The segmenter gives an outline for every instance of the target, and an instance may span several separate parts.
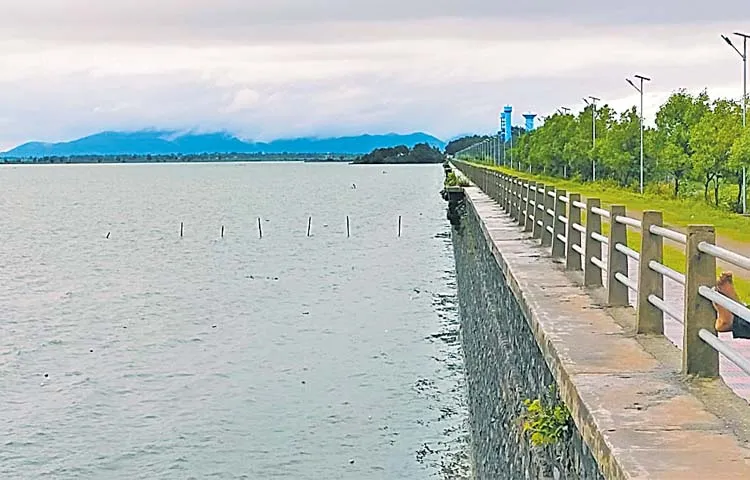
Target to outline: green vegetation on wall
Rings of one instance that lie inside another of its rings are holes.
[[[534,447],[541,447],[555,444],[562,440],[569,431],[571,418],[568,409],[563,405],[545,401],[541,399],[528,399],[524,401],[525,412],[521,415],[521,424],[523,432],[528,435],[529,440]],[[549,388],[551,394],[554,394],[554,385]]]

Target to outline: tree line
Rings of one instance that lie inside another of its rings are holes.
[[[707,202],[736,211],[741,211],[742,166],[750,168],[750,129],[743,129],[741,107],[738,101],[726,99],[711,99],[705,90],[696,95],[680,90],[671,95],[656,113],[655,125],[644,130],[644,181],[649,192],[666,194],[678,198],[702,196]],[[547,118],[543,125],[531,132],[521,133],[515,138],[512,150],[507,146],[499,160],[507,166],[512,156],[515,169],[591,182],[596,163],[596,179],[613,182],[622,187],[637,189],[639,184],[640,170],[640,119],[636,107],[618,114],[607,104],[596,109],[596,143],[593,139],[594,115],[590,105],[577,115],[557,113]],[[467,146],[484,139],[476,136],[460,143]]]
[[[438,149],[426,143],[415,144],[411,149],[404,145],[386,148],[378,148],[365,155],[359,157],[352,163],[359,164],[411,164],[442,163],[445,159],[445,155]]]

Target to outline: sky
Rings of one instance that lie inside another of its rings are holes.
[[[624,79],[637,73],[653,78],[646,86],[644,115],[649,119],[670,93],[682,87],[694,92],[707,88],[712,96],[740,98],[742,90],[741,57],[722,41],[719,34],[750,29],[750,11],[745,0],[719,0],[708,3],[694,0],[565,1],[443,0],[27,0],[4,2],[0,9],[0,148],[8,148],[27,141],[65,141],[104,130],[134,130],[146,128],[201,131],[228,131],[246,139],[264,141],[281,138],[423,131],[446,140],[465,133],[487,133],[497,130],[498,114],[507,103],[514,107],[514,123],[522,126],[524,111],[548,116],[561,106],[582,109],[584,96],[593,95],[621,111],[639,102],[638,94]]]

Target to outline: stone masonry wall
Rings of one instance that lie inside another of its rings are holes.
[[[572,422],[567,438],[552,447],[534,448],[521,432],[520,417],[525,411],[523,400],[541,398],[558,402],[557,394],[549,389],[554,380],[521,309],[486,241],[481,229],[479,218],[471,205],[452,206],[452,213],[460,218],[452,218],[454,251],[456,260],[462,342],[464,351],[468,389],[475,473],[477,479],[529,479],[552,478],[577,479],[603,479],[596,462]]]

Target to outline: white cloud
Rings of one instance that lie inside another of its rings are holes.
[[[497,126],[497,113],[505,103],[514,104],[519,124],[522,111],[551,112],[561,105],[580,106],[582,96],[593,94],[621,110],[639,100],[623,79],[639,71],[654,78],[647,87],[646,114],[651,114],[671,91],[683,87],[696,91],[708,86],[710,93],[739,96],[739,59],[717,36],[742,26],[742,22],[711,23],[698,17],[711,14],[711,21],[727,20],[728,14],[678,7],[680,17],[666,17],[660,9],[650,8],[658,24],[638,15],[636,5],[591,11],[559,2],[545,6],[471,0],[462,3],[445,0],[358,2],[338,0],[253,1],[143,0],[92,2],[85,0],[28,0],[0,6],[0,145],[6,147],[28,140],[59,141],[105,129],[171,128],[178,129],[226,129],[248,138],[266,140],[280,137],[422,130],[444,137],[471,131],[490,131]]]

